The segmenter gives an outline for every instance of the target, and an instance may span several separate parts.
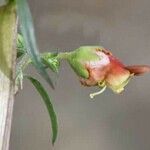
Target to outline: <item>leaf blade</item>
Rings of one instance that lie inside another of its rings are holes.
[[[30,76],[26,76],[31,82],[34,86],[41,96],[46,106],[50,117],[52,130],[53,135],[52,136],[52,144],[54,144],[56,140],[58,132],[58,128],[57,117],[52,104],[51,101],[50,97],[49,96],[44,88],[40,82],[34,78]]]
[[[45,69],[41,61],[40,55],[39,52],[37,45],[34,31],[34,27],[33,25],[31,13],[27,2],[26,0],[16,0],[17,6],[17,10],[21,26],[22,36],[23,34],[25,44],[26,46],[27,51],[31,58],[36,68],[42,77],[48,82],[50,86],[54,89],[54,87],[53,83]]]

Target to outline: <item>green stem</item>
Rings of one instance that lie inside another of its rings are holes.
[[[32,61],[28,54],[24,54],[24,55],[21,60],[17,65],[16,78],[19,76],[20,72],[23,72],[28,66],[28,65],[32,63]],[[68,59],[68,57],[70,54],[70,52],[62,52],[64,53],[59,53],[56,57],[56,59],[60,60],[63,59]],[[53,57],[54,54],[52,53],[46,52],[48,53],[44,53],[40,54],[41,58],[48,58],[46,59],[50,58],[49,59]]]
[[[18,63],[16,69],[17,67],[16,72],[16,79],[20,73],[20,70],[22,73],[31,62],[32,62],[29,56],[27,55],[29,54],[25,54],[22,58],[20,62]]]
[[[62,52],[58,54],[57,57],[59,59],[68,59],[68,56],[72,53],[70,52]]]
[[[16,58],[16,44],[15,46],[16,39],[17,27],[17,23],[16,8],[15,3],[10,3],[1,7],[0,8],[0,150],[8,150],[9,148],[9,143],[11,127],[12,116],[14,99],[14,87],[13,83],[15,70]]]

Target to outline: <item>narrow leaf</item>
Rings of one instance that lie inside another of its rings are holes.
[[[27,2],[26,0],[16,0],[17,4],[17,8],[19,19],[21,26],[21,31],[23,35],[25,44],[26,46],[27,51],[31,58],[36,68],[44,79],[50,84],[53,89],[54,87],[54,86],[51,80],[42,63],[40,57],[39,52],[36,41],[35,36],[33,24],[32,19],[31,13]]]
[[[54,110],[53,106],[51,102],[51,100],[48,94],[40,82],[34,78],[30,77],[31,76],[26,76],[32,83],[41,96],[46,106],[51,120],[52,130],[53,135],[52,138],[52,143],[54,144],[57,137],[58,130],[58,126],[56,114]]]

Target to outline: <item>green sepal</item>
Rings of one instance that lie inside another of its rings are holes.
[[[60,63],[57,57],[58,54],[56,53],[44,53],[42,56],[42,61],[46,67],[50,68],[52,71],[58,73],[60,67]]]
[[[99,49],[100,50],[101,49],[105,49],[103,47],[97,46],[81,46],[80,48],[76,49],[72,55],[73,57],[77,59],[81,62],[90,61],[95,61],[100,59],[99,56],[94,52]]]
[[[89,73],[85,66],[81,63],[79,63],[81,62],[74,58],[69,58],[68,61],[70,65],[74,71],[77,75],[83,78],[87,78],[86,79],[89,77]]]
[[[89,73],[86,67],[86,63],[90,61],[96,61],[100,60],[100,57],[95,53],[96,49],[102,49],[102,47],[96,46],[83,46],[81,47],[70,53],[70,54],[67,60],[68,60],[69,63],[72,68],[77,74],[79,76],[83,78],[87,78],[89,77]]]

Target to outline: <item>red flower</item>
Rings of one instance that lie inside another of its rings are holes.
[[[101,90],[103,90],[107,87],[111,88],[114,92],[119,93],[123,91],[125,86],[126,86],[130,79],[132,77],[135,75],[142,75],[143,73],[150,72],[150,66],[144,65],[126,66],[115,57],[107,50],[103,48],[96,48],[95,47],[94,52],[99,58],[99,60],[89,60],[84,62],[84,65],[86,69],[87,69],[89,73],[89,77],[87,78],[86,79],[81,77],[80,80],[82,85],[83,84],[85,86],[99,86],[104,89]],[[92,97],[98,94],[96,93],[96,94],[90,96]],[[103,91],[99,91],[101,92],[97,92],[100,93]]]

